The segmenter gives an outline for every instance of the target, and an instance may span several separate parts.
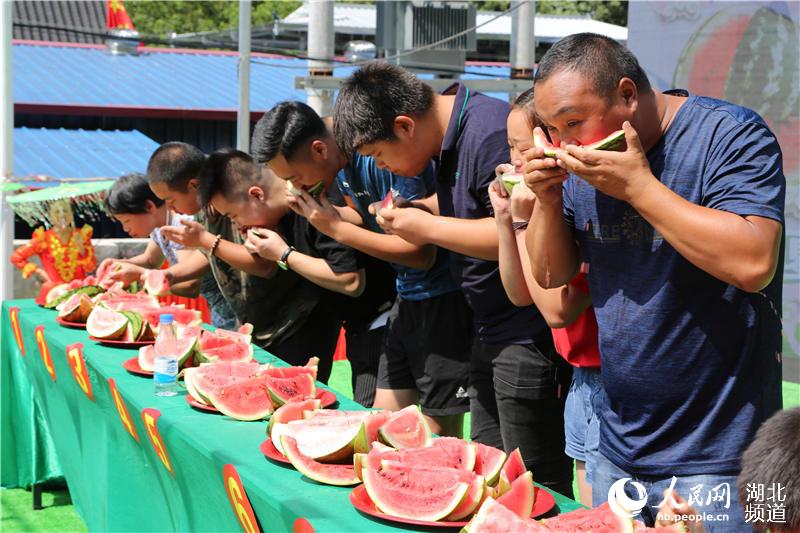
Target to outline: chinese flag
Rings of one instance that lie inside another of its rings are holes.
[[[124,29],[135,29],[131,20],[123,4],[123,0],[107,0],[107,29],[115,29],[119,28]]]

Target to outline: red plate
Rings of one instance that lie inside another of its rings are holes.
[[[334,392],[320,389],[317,393],[316,398],[320,399],[323,408],[329,407],[337,402],[338,400]],[[215,407],[202,404],[196,401],[189,394],[186,401],[193,407],[195,407],[201,410],[216,413],[220,413]]]
[[[56,317],[57,323],[65,327],[79,329],[86,329],[86,323],[70,322],[65,320],[60,317]]]
[[[468,521],[439,521],[435,522],[429,521],[409,519],[392,516],[379,511],[369,496],[364,485],[355,486],[350,495],[350,500],[352,504],[357,510],[374,517],[389,521],[412,525],[419,525],[428,527],[451,528],[462,528],[467,525]],[[536,496],[531,518],[536,518],[550,511],[555,505],[555,499],[548,491],[542,490],[538,487],[534,487]]]
[[[260,446],[260,451],[268,458],[274,461],[287,464],[291,464],[289,460],[282,454],[276,449],[273,443],[270,438],[268,438],[262,442]]]
[[[138,375],[152,377],[153,375],[153,371],[148,371],[141,368],[138,361],[138,357],[134,357],[123,362],[122,366],[129,372],[133,374]]]
[[[89,338],[91,340],[107,346],[119,348],[138,348],[143,346],[152,345],[156,342],[154,340],[146,341],[127,341],[115,340],[101,339],[94,337],[90,335]]]
[[[219,414],[220,412],[219,410],[212,406],[201,403],[189,394],[188,393],[185,397],[187,403],[191,406],[199,410],[206,411]]]

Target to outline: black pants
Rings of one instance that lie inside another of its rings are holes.
[[[269,352],[291,365],[300,366],[305,365],[310,357],[315,356],[319,358],[318,375],[317,379],[321,382],[327,384],[332,368],[333,357],[342,323],[341,319],[336,318],[325,310],[323,306],[317,305],[301,328],[290,337],[275,345],[271,345],[266,348]]]
[[[518,447],[526,466],[533,474],[534,480],[564,495],[572,496],[572,460],[565,454],[564,417],[564,404],[571,380],[572,368],[556,352],[552,343],[521,345],[489,345],[476,340],[472,353],[470,381],[471,438],[477,442],[503,449],[508,453]]]
[[[386,330],[385,326],[370,330],[351,332],[345,325],[347,357],[351,365],[352,375],[351,379],[354,398],[353,399],[364,407],[371,408],[374,402],[377,383],[377,374],[379,362],[384,346]]]

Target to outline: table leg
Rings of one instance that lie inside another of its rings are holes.
[[[32,485],[33,503],[33,510],[42,510],[42,487],[40,483],[35,483]]]

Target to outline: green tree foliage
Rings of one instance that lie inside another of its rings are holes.
[[[239,3],[234,1],[218,0],[193,1],[189,0],[158,0],[154,1],[144,0],[127,0],[124,4],[137,30],[144,35],[165,36],[173,32],[180,34],[186,33],[223,30],[238,27]],[[273,21],[273,11],[280,17],[284,17],[299,7],[302,2],[295,0],[253,0],[252,5],[252,20],[253,26],[265,25]]]
[[[627,26],[628,0],[607,0],[603,1],[581,0],[572,1],[556,0],[537,0],[536,5],[536,13],[549,14],[561,14],[588,15],[594,19],[622,26]],[[475,2],[479,9],[503,11],[509,8],[510,4],[509,0],[486,0]]]

